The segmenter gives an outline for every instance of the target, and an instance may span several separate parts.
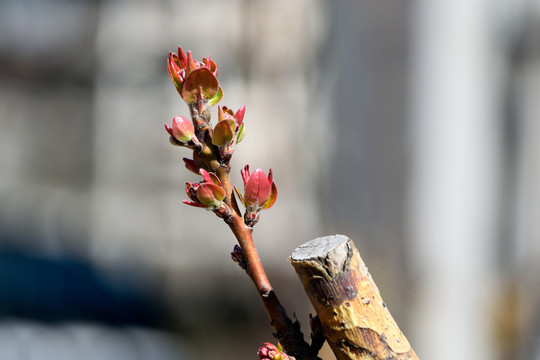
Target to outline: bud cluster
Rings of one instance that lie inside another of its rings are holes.
[[[179,46],[177,54],[170,52],[167,65],[169,74],[179,94],[186,103],[191,104],[196,102],[201,99],[207,101],[211,101],[215,104],[222,98],[222,91],[217,80],[218,68],[214,61],[207,57],[200,62],[194,60],[191,51],[187,51],[187,56]]]
[[[186,192],[191,201],[186,200],[182,201],[186,204],[193,206],[206,208],[214,211],[221,210],[225,206],[223,203],[226,193],[222,186],[221,182],[215,173],[208,173],[205,169],[200,169],[200,173],[203,177],[203,180],[198,183],[194,183],[186,182]]]
[[[165,125],[171,143],[176,146],[187,147],[193,151],[193,159],[183,158],[186,168],[192,172],[202,176],[204,180],[194,183],[186,182],[186,192],[190,200],[183,200],[188,205],[209,209],[222,217],[229,216],[232,207],[238,208],[229,201],[234,195],[231,189],[223,186],[220,169],[225,171],[227,177],[230,170],[230,161],[236,146],[245,137],[246,131],[244,122],[245,106],[241,106],[236,112],[226,106],[218,106],[218,121],[215,127],[212,126],[210,107],[218,103],[223,98],[223,91],[217,79],[218,68],[215,62],[208,57],[198,61],[194,60],[191,52],[184,53],[180,46],[177,53],[169,53],[167,64],[169,74],[180,96],[190,108],[191,120],[182,116],[173,117],[171,126]],[[244,187],[244,195],[234,186],[236,194],[245,208],[244,223],[250,227],[256,224],[261,210],[270,208],[275,202],[277,197],[277,189],[270,169],[268,176],[259,168],[250,174],[248,164],[241,171]]]

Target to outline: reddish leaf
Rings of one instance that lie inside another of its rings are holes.
[[[181,94],[182,89],[183,85],[183,79],[181,75],[180,77],[180,73],[184,71],[180,68],[177,62],[178,58],[176,55],[171,52],[170,51],[169,56],[167,63],[168,72],[170,77],[178,91]]]
[[[268,180],[265,174],[261,169],[256,169],[250,177],[245,188],[244,196],[246,204],[251,205],[262,206],[267,202],[271,192],[271,185]]]
[[[221,186],[221,183],[218,177],[215,173],[210,173],[204,169],[200,169],[199,173],[202,175],[206,183],[213,183],[219,186]]]
[[[225,119],[225,120],[218,122],[214,129],[212,141],[215,145],[219,146],[223,146],[229,144],[232,140],[234,136],[235,128],[235,124],[234,120],[230,119]]]
[[[204,183],[200,185],[196,195],[201,204],[211,207],[217,206],[221,203],[225,196],[225,192],[223,188],[213,183]]]
[[[245,105],[242,105],[239,109],[234,116],[236,122],[239,127],[242,123],[244,117],[245,111]]]
[[[277,187],[273,181],[272,183],[271,192],[268,201],[264,204],[263,209],[267,209],[273,206],[277,199],[278,192]]]
[[[192,53],[193,52],[189,51],[187,53],[187,64],[185,68],[186,70],[186,76],[187,76],[193,71],[199,68],[199,66],[197,62],[193,59]]]
[[[199,168],[194,160],[186,158],[183,158],[184,164],[185,162],[185,167],[190,171],[194,173],[199,175],[200,168]]]
[[[247,184],[247,182],[250,176],[249,167],[249,165],[247,165],[242,169],[241,170],[241,174],[244,184],[244,188]]]
[[[178,52],[179,64],[181,68],[185,69],[187,66],[187,58],[184,52],[180,46],[178,46]]]
[[[216,64],[213,60],[210,59],[210,56],[206,57],[208,58],[203,58],[203,63],[217,78],[218,72],[218,68]]]
[[[183,203],[191,206],[202,208],[206,208],[207,206],[200,203],[186,200],[183,200]]]
[[[203,67],[192,71],[186,78],[182,90],[182,98],[189,103],[194,103],[197,99],[210,100],[219,92],[219,85],[217,79],[207,67]]]

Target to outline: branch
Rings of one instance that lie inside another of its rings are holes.
[[[246,209],[243,217],[236,201],[230,179],[230,161],[236,146],[246,135],[243,120],[246,106],[242,106],[235,112],[225,106],[218,106],[218,124],[212,128],[210,107],[220,101],[223,93],[217,79],[218,69],[216,64],[208,57],[199,62],[194,60],[190,50],[187,54],[178,46],[178,53],[169,53],[167,65],[170,76],[180,96],[189,106],[192,121],[179,115],[173,119],[172,126],[164,125],[170,137],[170,141],[173,145],[186,147],[193,150],[193,159],[183,158],[187,169],[202,176],[202,180],[196,183],[186,182],[186,193],[190,199],[182,201],[188,205],[212,211],[226,222],[236,237],[241,248],[233,254],[233,259],[238,260],[255,285],[264,306],[270,318],[278,339],[287,353],[301,360],[321,360],[316,357],[321,344],[320,337],[315,337],[311,348],[304,340],[298,322],[292,321],[279,301],[269,282],[254,244],[252,236],[253,226],[258,222],[260,210],[271,208],[277,197],[277,188],[273,180],[272,169],[268,173],[268,177],[260,168],[251,173],[247,164],[241,171],[244,187],[244,196],[236,189],[238,197]]]
[[[282,345],[286,353],[295,357],[299,360],[320,360],[317,355],[319,349],[313,350],[304,340],[302,332],[300,330],[300,325],[297,321],[293,322],[289,317],[285,309],[281,304],[269,281],[265,272],[253,241],[252,234],[253,229],[245,225],[243,217],[234,209],[230,217],[224,219],[229,226],[239,243],[246,266],[245,270],[253,282],[259,294],[261,300],[271,320],[271,324],[276,332],[274,335]],[[226,177],[220,179],[224,185],[229,182],[227,173],[218,172],[218,175],[222,175]],[[227,194],[226,199],[234,198],[233,194]],[[232,209],[236,207],[232,204],[228,204]]]
[[[382,299],[379,291],[352,240],[342,234],[314,239],[296,248],[289,259],[295,269],[303,284],[306,292],[319,317],[326,338],[338,360],[382,360],[387,359],[402,360],[406,359],[419,360],[407,340],[398,327]]]

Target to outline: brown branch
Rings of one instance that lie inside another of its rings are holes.
[[[234,139],[229,140],[227,144],[222,144],[225,131],[223,127],[212,129],[210,104],[221,100],[222,92],[217,81],[217,65],[208,58],[200,62],[194,61],[191,52],[187,51],[187,58],[180,46],[177,54],[169,53],[168,66],[169,74],[182,98],[188,103],[192,120],[189,126],[173,121],[172,129],[166,126],[172,143],[178,146],[186,146],[194,151],[193,160],[185,162],[189,170],[198,170],[204,180],[198,184],[186,183],[186,190],[191,200],[185,202],[190,205],[211,209],[228,224],[238,241],[242,254],[235,248],[232,259],[238,259],[256,287],[262,302],[271,320],[271,324],[276,331],[275,335],[281,343],[286,352],[300,360],[320,360],[316,355],[319,349],[319,342],[313,341],[318,345],[310,347],[304,340],[297,321],[293,322],[288,316],[286,311],[279,301],[267,278],[252,238],[252,225],[257,221],[256,217],[252,222],[244,220],[235,198],[229,176],[230,168],[229,164],[240,129],[229,129],[227,134],[232,131]],[[234,123],[239,127],[243,119],[244,107],[234,115]],[[219,108],[219,120],[223,120],[223,108]],[[176,136],[174,132],[180,132],[180,137]],[[189,92],[185,92],[189,83]],[[220,146],[215,146],[216,139]],[[197,95],[192,91],[197,89]],[[218,182],[214,175],[218,177]]]
[[[233,210],[230,217],[224,219],[237,239],[242,251],[243,256],[246,262],[246,272],[252,280],[259,294],[261,300],[269,316],[272,325],[276,332],[274,335],[281,343],[286,353],[295,357],[299,360],[320,360],[317,356],[318,349],[315,351],[304,341],[302,332],[300,330],[300,325],[297,321],[293,322],[289,317],[285,309],[281,304],[268,279],[263,267],[256,248],[253,241],[252,234],[253,229],[245,225],[242,217],[237,210]],[[221,179],[223,185],[229,184],[225,189],[230,188],[230,184],[228,173]],[[226,194],[228,199],[234,198],[232,194]],[[220,175],[225,175],[222,171]],[[227,204],[231,207],[231,203]]]
[[[300,360],[320,360],[317,356],[319,348],[312,348],[304,340],[298,321],[293,322],[289,317],[285,309],[281,304],[270,283],[264,270],[252,237],[252,228],[245,225],[243,217],[234,197],[229,175],[230,171],[228,162],[222,161],[218,150],[212,141],[210,122],[211,113],[206,103],[202,101],[189,106],[193,122],[196,127],[196,136],[202,140],[203,147],[198,156],[207,166],[210,170],[216,173],[226,194],[223,201],[226,205],[225,209],[221,208],[215,210],[216,215],[223,218],[230,228],[238,241],[246,264],[246,272],[253,282],[275,330],[274,336],[279,340],[286,353]]]
[[[352,240],[342,235],[337,235],[319,238],[308,242],[297,248],[289,259],[299,276],[321,322],[325,337],[338,360],[382,360],[387,359],[402,360],[406,359],[418,360],[417,356],[393,319],[362,259]]]

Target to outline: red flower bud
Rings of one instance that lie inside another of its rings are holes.
[[[246,211],[244,215],[244,222],[249,226],[254,226],[258,221],[260,210],[270,208],[276,201],[278,192],[277,187],[273,181],[273,176],[271,168],[267,177],[261,169],[257,169],[251,175],[249,171],[249,165],[246,165],[241,171],[242,178],[244,183],[244,195],[242,196],[237,187],[234,187],[236,193],[245,207],[246,207]]]
[[[273,180],[273,176],[271,168],[267,178],[262,169],[256,169],[251,175],[249,171],[249,165],[246,165],[244,169],[241,170],[241,174],[244,182],[244,200],[247,207],[251,206],[257,209],[266,209],[271,207],[275,202],[277,198],[277,188]]]

